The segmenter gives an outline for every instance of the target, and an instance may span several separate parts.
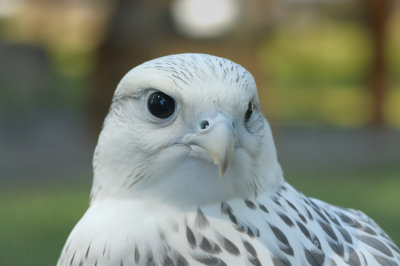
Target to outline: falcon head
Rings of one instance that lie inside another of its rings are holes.
[[[239,65],[226,59],[204,54],[179,54],[158,58],[144,63],[134,68],[123,77],[116,90],[95,151],[93,163],[94,169],[94,181],[92,191],[92,201],[107,197],[122,198],[148,198],[154,200],[169,201],[175,204],[184,205],[203,204],[221,201],[236,197],[247,197],[268,189],[283,182],[282,172],[278,162],[270,128],[261,111],[254,79],[248,71]]]

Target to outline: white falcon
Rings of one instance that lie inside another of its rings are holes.
[[[70,234],[63,249],[57,265],[228,265],[400,265],[400,250],[377,224],[360,211],[333,206],[316,199],[308,198],[285,182],[278,160],[270,128],[260,109],[255,81],[250,73],[241,66],[226,59],[204,54],[179,54],[158,58],[139,65],[126,74],[117,87],[94,153],[94,177],[89,208]]]

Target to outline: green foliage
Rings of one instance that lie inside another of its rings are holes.
[[[388,38],[386,50],[386,59],[388,66],[389,74],[388,78],[394,82],[399,85],[397,89],[400,89],[400,49],[399,50],[400,44],[400,37],[399,33],[400,23],[400,9],[397,9],[392,15],[390,21],[388,25],[387,32]]]
[[[346,86],[354,84],[359,85],[364,79],[369,69],[371,49],[369,46],[369,39],[365,28],[360,24],[342,22],[341,23],[330,20],[322,20],[317,23],[310,24],[305,27],[294,26],[290,25],[290,28],[281,28],[276,30],[265,42],[262,52],[262,56],[266,73],[270,78],[283,86],[302,87],[313,87],[326,86],[326,84],[341,86]]]
[[[67,77],[72,78],[81,78],[89,75],[94,67],[95,50],[84,47],[80,49],[62,49],[62,47],[53,47],[49,50],[54,68],[61,73]]]
[[[330,125],[348,127],[355,127],[364,125],[369,122],[371,115],[371,105],[372,99],[367,93],[354,87],[321,87],[317,88],[312,86],[296,89],[289,87],[274,88],[268,92],[268,97],[261,99],[269,119],[285,124],[298,125]]]
[[[328,125],[348,127],[354,127],[366,125],[372,120],[372,96],[369,89],[372,56],[371,37],[365,25],[351,21],[341,21],[323,18],[317,22],[295,25],[283,25],[272,32],[260,48],[260,55],[265,86],[260,88],[263,108],[269,114],[269,118],[276,122],[285,124],[318,125]],[[393,31],[388,40],[387,58],[389,65],[389,74],[388,93],[385,99],[385,114],[387,122],[391,125],[400,125],[399,119],[400,115],[398,91],[400,87],[399,71],[400,59],[399,47],[400,39]]]

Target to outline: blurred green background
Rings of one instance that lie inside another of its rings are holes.
[[[341,206],[360,209],[376,220],[399,246],[400,242],[400,7],[399,1],[379,0],[358,1],[354,0],[329,1],[227,0],[210,1],[200,0],[103,0],[99,1],[83,0],[66,1],[44,0],[0,0],[0,265],[54,265],[68,234],[87,208],[92,176],[91,157],[102,122],[119,79],[131,68],[147,60],[171,53],[194,52],[208,53],[228,58],[244,66],[252,72],[257,82],[263,110],[271,123],[280,160],[287,180],[304,193]]]

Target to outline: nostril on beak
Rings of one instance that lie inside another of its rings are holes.
[[[235,126],[235,122],[234,124],[233,120],[231,124],[233,129],[235,130],[236,129]]]
[[[209,124],[208,120],[202,120],[200,123],[200,129],[204,130],[208,128],[209,126]]]

